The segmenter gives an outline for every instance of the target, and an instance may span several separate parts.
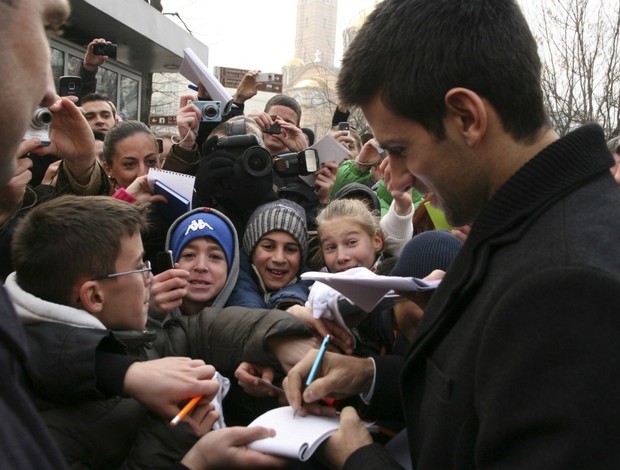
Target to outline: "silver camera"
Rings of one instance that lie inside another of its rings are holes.
[[[202,101],[199,100],[191,102],[201,111],[201,122],[220,122],[222,119],[222,114],[221,101]]]
[[[49,136],[49,128],[53,118],[51,111],[47,108],[43,107],[37,107],[34,112],[30,125],[24,136],[24,139],[37,138],[41,139],[41,146],[49,146],[51,142]]]

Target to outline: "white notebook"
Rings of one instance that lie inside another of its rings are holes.
[[[300,416],[294,417],[294,409],[288,406],[273,409],[256,418],[249,426],[261,426],[276,430],[276,436],[251,442],[247,447],[269,454],[278,455],[283,457],[305,461],[309,459],[320,445],[329,437],[336,432],[339,426],[339,416],[332,417],[309,415],[304,417]],[[374,423],[366,423],[370,431]]]

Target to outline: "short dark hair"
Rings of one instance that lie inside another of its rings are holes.
[[[294,125],[299,126],[300,124],[302,112],[300,104],[293,98],[289,96],[281,94],[278,94],[269,99],[265,106],[264,110],[268,113],[271,107],[277,105],[283,106],[287,107],[291,109],[296,113],[297,117],[297,121]]]
[[[116,116],[116,107],[111,99],[103,95],[93,92],[82,97],[81,100],[82,104],[89,102],[99,101],[103,101],[107,102],[110,106],[113,116]]]
[[[504,127],[516,140],[528,139],[548,122],[544,106],[541,85],[541,65],[535,40],[520,9],[514,0],[384,0],[369,16],[345,54],[338,80],[339,99],[349,106],[365,104],[378,95],[387,108],[396,114],[417,122],[438,138],[444,138],[445,132],[442,120],[446,110],[444,100],[446,93],[454,87],[463,87],[471,90],[490,102],[499,115]]]
[[[121,240],[124,235],[131,236],[147,230],[146,207],[105,196],[76,196],[68,195],[56,198],[37,206],[20,221],[12,241],[12,257],[18,283],[22,289],[44,300],[64,305],[70,305],[72,287],[82,279],[114,272],[116,261],[121,251]]]

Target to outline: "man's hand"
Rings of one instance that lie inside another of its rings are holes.
[[[353,452],[360,448],[373,443],[372,437],[367,429],[362,423],[354,408],[350,407],[346,407],[341,411],[340,418],[340,424],[339,429],[320,447],[321,456],[321,460],[326,460],[330,463],[330,467],[339,469],[343,468],[346,461]]]
[[[274,374],[274,370],[269,367],[262,366],[257,364],[253,364],[248,362],[242,362],[236,370],[234,375],[242,389],[249,395],[257,397],[263,397],[267,396],[274,397],[278,396],[278,392],[274,389],[263,383],[262,384],[260,379],[271,384],[273,383]]]
[[[50,145],[46,147],[38,147],[31,152],[38,155],[53,154],[63,159],[66,167],[78,183],[85,184],[89,181],[91,172],[96,162],[96,157],[93,132],[81,111],[70,98],[64,97],[56,101],[49,109],[53,114],[53,119],[50,128]]]
[[[273,134],[272,136],[284,145],[292,152],[299,152],[307,147],[307,140],[300,128],[284,120],[278,116],[275,121],[280,124],[281,130],[281,134]]]
[[[338,166],[335,162],[324,162],[316,173],[315,187],[317,188],[317,196],[320,203],[324,205],[328,204],[330,200],[330,196],[336,181]]]
[[[127,395],[135,398],[152,411],[168,419],[172,418],[179,412],[179,403],[198,395],[204,396],[207,401],[211,401],[219,391],[220,385],[217,380],[213,380],[215,370],[213,366],[205,364],[202,360],[183,357],[166,357],[164,358],[133,363],[127,370],[124,381],[124,391]]]
[[[348,354],[352,354],[353,339],[349,332],[336,323],[332,321],[319,318],[314,318],[312,308],[299,305],[294,305],[285,310],[294,316],[305,324],[309,328],[316,332],[321,340],[329,334],[332,338],[331,343],[342,351]]]
[[[113,44],[105,39],[101,38],[97,38],[90,42],[87,48],[84,59],[83,64],[85,69],[91,72],[96,72],[99,66],[106,62],[108,60],[108,56],[96,55],[93,50],[93,46],[96,44]]]
[[[139,203],[148,202],[152,203],[156,202],[160,202],[167,203],[166,197],[162,195],[154,195],[148,182],[148,175],[143,175],[136,178],[125,190],[128,193],[135,197]]]
[[[324,397],[339,399],[363,393],[369,393],[374,377],[374,362],[369,358],[361,358],[328,352],[325,355],[316,379],[304,390],[303,386],[312,366],[318,350],[312,350],[296,365],[289,372],[283,383],[283,387],[289,403],[293,409],[299,409],[302,405],[302,389],[303,391],[303,403],[302,416],[309,411],[315,414],[326,414],[321,412],[322,408],[317,402]]]
[[[257,426],[255,427],[232,427],[209,432],[203,437],[190,449],[180,463],[192,470],[200,470],[234,468],[245,468],[249,469],[262,468],[284,468],[289,462],[285,459],[265,454],[248,448],[247,444],[253,441],[275,436],[275,430]]]
[[[174,268],[176,269],[169,269],[153,277],[150,287],[150,305],[157,311],[161,313],[167,313],[181,305],[183,299],[187,293],[187,279],[190,273],[183,269]]]
[[[193,148],[198,134],[201,117],[201,112],[191,101],[196,100],[196,95],[186,94],[180,97],[179,109],[176,116],[177,120],[177,127],[180,140],[179,145],[183,148],[188,150]]]
[[[256,75],[260,72],[257,70],[250,70],[245,74],[237,88],[236,92],[233,97],[233,102],[236,103],[241,104],[255,96],[257,92],[258,83],[256,81]]]

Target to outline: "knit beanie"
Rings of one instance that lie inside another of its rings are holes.
[[[192,240],[199,237],[208,237],[214,239],[220,246],[224,252],[227,262],[229,273],[232,265],[235,247],[235,239],[236,235],[232,226],[216,214],[207,208],[201,208],[188,212],[175,221],[171,235],[169,246],[173,253],[173,259],[175,263],[179,260],[183,248]]]
[[[446,230],[430,230],[418,234],[406,243],[391,274],[393,276],[423,278],[431,273],[435,269],[446,271],[456,257],[462,245],[461,241]]]
[[[246,226],[243,241],[243,246],[247,254],[251,256],[260,239],[266,234],[273,231],[283,231],[289,234],[296,240],[300,247],[301,251],[301,266],[305,263],[307,254],[308,237],[305,211],[301,206],[294,202],[286,199],[279,199],[279,200],[259,206],[251,215]]]

